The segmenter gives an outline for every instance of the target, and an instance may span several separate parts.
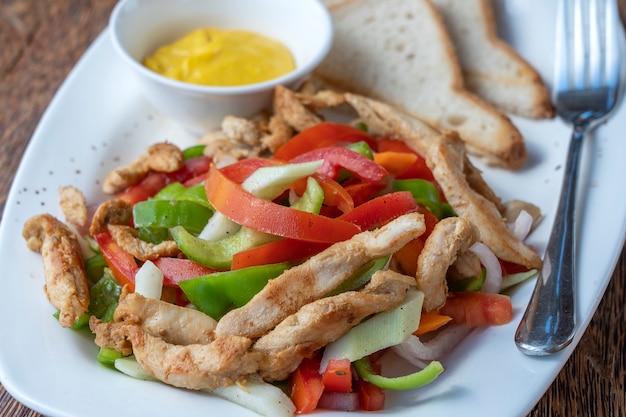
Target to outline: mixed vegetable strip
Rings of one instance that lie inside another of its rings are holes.
[[[245,159],[218,169],[203,153],[202,145],[183,150],[185,161],[183,168],[170,173],[154,172],[116,196],[132,207],[132,226],[141,240],[150,246],[173,241],[181,253],[177,256],[156,256],[149,260],[141,260],[132,255],[105,230],[88,237],[95,254],[84,262],[90,282],[91,301],[88,313],[75,323],[75,328],[85,325],[90,314],[105,322],[112,320],[123,286],[131,292],[150,285],[137,281],[148,267],[160,274],[156,296],[180,305],[189,305],[217,320],[230,311],[246,304],[272,279],[337,242],[346,240],[363,231],[375,229],[405,214],[417,211],[425,215],[426,232],[393,255],[376,259],[365,265],[328,296],[360,289],[369,282],[373,274],[393,264],[405,274],[415,276],[417,260],[427,238],[440,220],[456,216],[422,157],[402,142],[386,138],[375,139],[362,128],[325,122],[299,133],[276,151],[273,157]],[[512,317],[511,303],[507,295],[481,293],[487,271],[482,265],[481,274],[448,281],[450,292],[444,306],[436,311],[422,312],[423,292],[411,289],[401,307],[377,315],[355,326],[341,337],[302,362],[289,378],[287,390],[297,413],[304,414],[321,407],[349,410],[381,410],[384,405],[385,390],[415,389],[433,381],[444,370],[440,362],[432,361],[419,371],[398,377],[383,377],[378,359],[390,347],[400,344],[410,335],[417,337],[444,331],[450,322],[473,327],[508,323]],[[142,379],[151,379],[133,360],[112,349],[101,348],[97,356],[100,362]],[[532,276],[533,271],[501,260],[505,288]]]

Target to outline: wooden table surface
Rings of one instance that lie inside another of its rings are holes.
[[[105,26],[115,0],[0,0],[0,142],[2,149],[0,156],[0,212],[3,211],[12,180],[23,152],[42,114],[60,84],[85,50]],[[625,354],[626,316],[626,252],[623,251],[608,289],[597,311],[574,353],[554,382],[530,414],[534,417],[613,416],[626,416]],[[41,416],[13,399],[0,385],[0,417]]]

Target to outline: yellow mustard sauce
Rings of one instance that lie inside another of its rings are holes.
[[[144,65],[155,72],[170,78],[186,82],[211,86],[235,86],[263,82],[284,75],[295,68],[294,60],[288,48],[278,41],[252,32],[240,30],[225,30],[210,28],[196,30],[171,44],[162,47],[144,59]]]

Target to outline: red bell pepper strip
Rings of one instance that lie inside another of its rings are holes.
[[[201,175],[207,172],[210,166],[210,159],[206,157],[197,157],[186,161],[184,166],[180,169],[174,172],[169,173],[161,172],[152,172],[138,183],[130,187],[117,197],[133,205],[140,201],[144,201],[153,196],[164,187],[173,182],[179,182],[184,183],[193,178]]]
[[[119,247],[108,232],[103,232],[93,236],[97,243],[107,265],[120,285],[128,285],[131,291],[134,292],[135,282],[135,276],[139,268],[133,256]]]
[[[316,409],[320,398],[324,390],[322,380],[322,376],[319,374],[320,360],[319,354],[311,358],[305,358],[291,375],[290,380],[290,397],[295,406],[297,414],[306,414],[311,412]]]
[[[354,207],[359,206],[374,198],[377,195],[388,185],[384,182],[376,183],[361,182],[355,183],[346,182],[344,185],[345,192],[350,195],[354,203]]]
[[[261,199],[244,190],[241,186],[230,180],[217,169],[211,169],[205,184],[207,199],[221,213],[233,221],[243,226],[256,230],[282,237],[324,243],[333,243],[348,239],[360,231],[359,227],[349,222],[297,210],[276,204],[270,201]]]
[[[332,146],[340,146],[346,144],[364,141],[368,143],[374,150],[376,146],[376,141],[369,135],[365,132],[355,127],[338,123],[324,122],[303,131],[292,138],[279,148],[274,154],[274,158],[284,160],[290,160],[297,156],[314,149]]]
[[[220,171],[229,179],[239,184],[243,183],[250,175],[260,168],[283,164],[283,162],[277,160],[265,158],[252,158],[239,161],[221,168]]]
[[[243,268],[253,266],[286,262],[293,262],[305,259],[318,253],[329,247],[330,243],[320,243],[289,239],[282,239],[276,241],[238,252],[233,255],[231,269],[234,270]]]
[[[218,270],[204,266],[192,260],[183,258],[178,258],[160,257],[152,261],[161,271],[164,277],[163,285],[173,287],[178,287],[178,283],[181,281],[218,272]]]
[[[379,227],[400,216],[418,210],[418,205],[410,193],[402,191],[383,195],[360,205],[353,210],[345,214],[341,215],[338,219],[353,223],[359,226],[361,230],[369,230]]]
[[[138,183],[130,187],[119,195],[118,198],[127,202],[132,205],[134,205],[139,202],[144,201],[153,196],[168,184],[166,174],[158,172],[153,172]]]
[[[319,148],[300,155],[290,160],[290,162],[295,163],[307,162],[319,160],[325,160],[322,166],[317,172],[336,180],[338,179],[341,168],[348,170],[364,181],[372,183],[381,183],[389,174],[384,168],[373,161],[349,149],[340,147],[328,147],[326,148]]]

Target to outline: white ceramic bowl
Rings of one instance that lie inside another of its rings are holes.
[[[120,0],[111,14],[109,28],[114,47],[135,73],[147,99],[160,112],[178,122],[194,133],[208,132],[218,126],[226,115],[251,117],[270,105],[274,87],[281,84],[294,89],[305,80],[326,55],[331,45],[333,36],[332,20],[325,6],[318,0]],[[293,55],[296,65],[295,70],[283,76],[264,82],[241,86],[225,87],[202,86],[170,79],[150,70],[141,64],[141,60],[161,46],[174,41],[195,29],[207,27],[249,30],[275,39],[286,45]]]

